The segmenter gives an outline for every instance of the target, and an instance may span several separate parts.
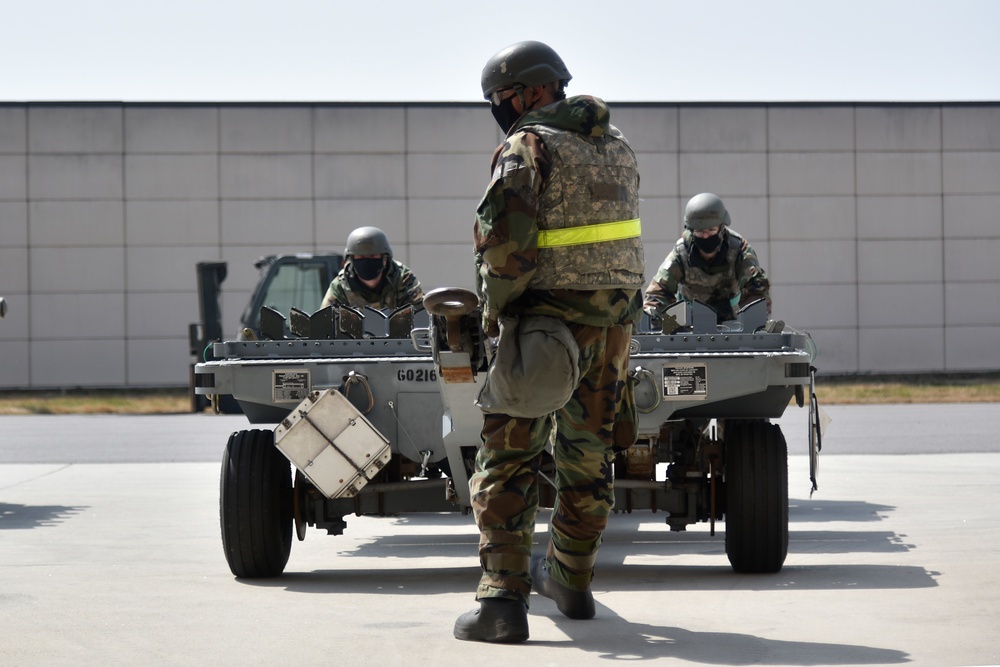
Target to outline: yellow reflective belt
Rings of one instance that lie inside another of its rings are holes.
[[[631,220],[610,222],[576,227],[545,230],[539,230],[537,248],[550,248],[612,241],[638,237],[641,235],[641,227],[640,218]]]

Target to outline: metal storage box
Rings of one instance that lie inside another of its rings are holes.
[[[310,393],[275,429],[275,445],[323,494],[332,499],[355,496],[391,459],[389,441],[339,392],[327,389]]]

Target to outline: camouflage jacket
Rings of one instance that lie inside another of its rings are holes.
[[[643,308],[650,315],[661,315],[666,308],[679,300],[704,302],[713,307],[723,319],[732,319],[735,310],[759,298],[766,299],[768,314],[772,311],[768,279],[760,265],[755,251],[743,237],[727,227],[720,252],[710,261],[706,261],[698,252],[692,252],[692,234],[686,229],[647,287]]]
[[[539,222],[550,216],[546,196],[559,172],[554,170],[554,155],[540,135],[558,131],[575,133],[588,137],[608,136],[625,143],[624,137],[609,123],[609,110],[604,102],[594,97],[577,96],[526,113],[511,129],[505,142],[494,151],[492,162],[492,179],[478,208],[474,232],[478,292],[484,303],[483,324],[489,335],[496,335],[498,316],[528,314],[553,316],[574,323],[602,326],[632,321],[641,310],[641,273],[634,280],[636,287],[625,286],[603,287],[600,279],[589,279],[590,289],[563,288],[541,289],[532,286],[540,261],[538,244]],[[624,261],[621,257],[601,258],[609,265]],[[558,187],[571,190],[576,183],[559,182]],[[635,173],[636,183],[622,187],[634,192],[639,184]],[[531,126],[545,126],[545,132],[532,132]]]
[[[349,259],[338,274],[331,282],[322,303],[321,308],[331,305],[358,307],[369,306],[380,309],[384,308],[392,310],[408,305],[421,303],[423,298],[421,286],[415,275],[405,265],[390,259],[382,278],[375,289],[370,289],[361,282],[354,273],[352,264]]]

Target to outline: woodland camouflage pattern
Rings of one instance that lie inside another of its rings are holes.
[[[500,597],[523,600],[527,605],[530,589],[529,567],[535,519],[539,500],[537,473],[545,447],[554,431],[553,454],[557,462],[555,478],[557,493],[549,530],[556,553],[550,564],[550,576],[564,585],[582,591],[589,586],[596,554],[614,502],[613,475],[617,405],[621,401],[627,367],[631,328],[628,324],[602,327],[568,324],[581,350],[581,382],[566,406],[552,415],[536,419],[522,419],[499,415],[485,415],[482,446],[477,454],[476,471],[470,482],[474,515],[481,531],[479,556],[484,572],[477,590],[477,598]]]
[[[537,244],[539,226],[561,218],[580,224],[636,219],[638,177],[632,152],[609,120],[608,106],[595,97],[573,97],[525,114],[493,154],[493,176],[476,214],[475,241],[478,291],[483,302],[483,326],[489,335],[496,335],[499,315],[546,315],[565,321],[579,345],[581,380],[567,405],[551,415],[535,419],[521,419],[499,414],[486,414],[475,472],[470,481],[473,509],[481,534],[479,551],[483,572],[476,598],[498,597],[528,601],[531,584],[529,567],[534,524],[538,507],[538,471],[546,444],[554,436],[556,499],[552,517],[549,574],[553,580],[577,590],[588,589],[602,533],[614,504],[612,465],[616,446],[628,447],[635,439],[622,438],[617,418],[626,388],[631,323],[641,310],[642,259],[639,241],[609,246],[594,262],[607,271],[581,271],[567,280],[575,287],[553,286],[558,278],[546,266],[558,253],[539,252]],[[584,161],[575,151],[562,151],[567,142],[558,142],[558,155],[549,144],[554,132],[590,137],[588,162],[604,158],[596,143],[616,143],[610,171],[598,174],[580,174]],[[556,211],[551,188],[566,194],[585,182],[610,181],[596,189],[606,199],[596,204],[600,217],[592,218],[576,210]],[[600,252],[603,242],[587,250]],[[621,412],[635,415],[628,407]]]
[[[375,289],[370,289],[361,282],[354,273],[350,258],[336,277],[332,280],[322,303],[321,307],[332,305],[360,308],[365,306],[394,310],[403,306],[422,303],[423,295],[421,286],[415,275],[404,265],[390,258],[382,277]]]
[[[686,229],[647,287],[643,308],[649,314],[658,316],[679,299],[689,301],[699,300],[713,307],[721,319],[734,319],[734,310],[760,298],[766,299],[768,315],[772,312],[769,291],[769,282],[755,252],[746,239],[727,227],[722,227],[723,245],[711,263],[705,261],[697,251],[692,252],[692,232]]]

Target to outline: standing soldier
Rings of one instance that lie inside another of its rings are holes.
[[[364,306],[394,310],[403,306],[422,303],[423,293],[419,282],[409,268],[393,259],[392,251],[385,233],[379,228],[368,226],[355,229],[348,237],[345,250],[346,260],[344,266],[331,282],[320,308],[332,305],[360,308]]]
[[[690,199],[685,209],[683,234],[665,260],[646,289],[643,308],[652,319],[660,318],[668,307],[680,299],[688,302],[696,300],[704,302],[715,310],[719,322],[735,319],[735,310],[761,298],[766,300],[768,315],[772,312],[768,279],[758,260],[757,255],[745,238],[729,229],[730,217],[722,200],[712,193],[701,193]]]
[[[602,100],[589,96],[565,97],[564,88],[572,76],[556,52],[543,43],[528,41],[511,45],[492,56],[482,72],[482,91],[507,139],[493,152],[491,181],[478,208],[474,236],[484,330],[499,339],[488,377],[518,363],[504,352],[524,347],[525,357],[552,358],[553,369],[569,355],[569,381],[515,384],[514,401],[489,400],[489,378],[479,403],[485,414],[481,446],[470,485],[474,515],[481,533],[479,552],[483,571],[476,595],[480,607],[459,617],[453,632],[458,639],[498,642],[522,642],[528,638],[527,608],[530,588],[555,600],[560,611],[570,618],[589,619],[596,614],[590,586],[601,536],[614,503],[612,466],[616,448],[633,444],[634,431],[616,427],[617,409],[624,399],[631,324],[640,311],[644,266],[638,215],[638,174],[635,156],[622,134],[609,121],[609,109]],[[556,495],[546,556],[531,557],[534,524],[538,507],[538,469],[550,435],[553,439]],[[551,346],[556,354],[537,354],[539,346]],[[559,378],[562,370],[548,374],[544,368],[538,376]],[[544,345],[535,336],[544,329]]]

